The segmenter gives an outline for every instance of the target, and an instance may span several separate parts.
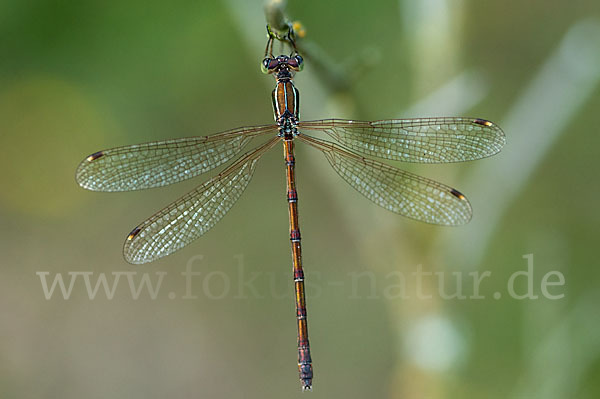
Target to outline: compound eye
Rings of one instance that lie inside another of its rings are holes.
[[[261,64],[261,71],[266,74],[268,74],[272,73],[275,68],[277,67],[278,63],[276,59],[266,57],[268,58],[264,58]]]
[[[304,65],[302,57],[299,55],[295,55],[294,57],[289,59],[288,61],[288,65],[295,71],[300,71],[302,70]]]
[[[304,66],[303,58],[299,55],[295,55],[293,58],[297,66],[295,67],[297,71],[302,71]]]
[[[268,58],[266,58],[262,60],[261,65],[261,70],[264,74],[268,74],[269,72],[269,67],[270,59]]]

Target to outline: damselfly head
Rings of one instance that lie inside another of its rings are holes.
[[[302,70],[304,65],[303,62],[303,58],[297,54],[293,56],[282,55],[273,58],[269,57],[264,58],[261,64],[261,69],[263,73],[268,74],[275,73],[280,71],[284,69],[290,71],[298,72]]]

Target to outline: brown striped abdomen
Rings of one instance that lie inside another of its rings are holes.
[[[291,80],[279,80],[272,94],[275,121],[278,122],[283,118],[292,118],[298,121],[299,115],[299,95],[298,91]]]

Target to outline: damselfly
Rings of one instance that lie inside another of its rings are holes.
[[[299,121],[299,93],[292,81],[294,74],[303,68],[303,59],[298,53],[291,35],[285,38],[294,47],[291,55],[273,56],[273,39],[278,38],[270,30],[262,71],[275,76],[276,86],[272,94],[275,124],[238,128],[209,136],[184,138],[126,146],[100,151],[90,155],[81,162],[76,173],[77,182],[84,188],[96,191],[128,191],[163,186],[194,177],[214,169],[232,159],[253,139],[262,136],[272,136],[268,141],[240,157],[222,172],[158,212],[131,231],[124,243],[124,257],[129,263],[138,264],[150,262],[175,252],[206,233],[228,212],[247,186],[262,155],[279,142],[283,143],[287,187],[298,337],[298,365],[302,389],[311,389],[313,375],[308,336],[304,290],[304,276],[302,263],[295,173],[294,140],[299,140],[321,151],[337,173],[360,193],[387,210],[424,222],[442,225],[460,225],[468,222],[472,214],[471,206],[465,196],[453,188],[376,161],[368,157],[407,162],[436,163],[468,161],[486,157],[498,153],[506,141],[501,129],[490,121],[476,118],[453,117],[367,121],[333,119],[306,121]],[[323,132],[337,143],[307,135],[309,131]]]

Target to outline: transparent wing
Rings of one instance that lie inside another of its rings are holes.
[[[177,139],[132,145],[110,149],[92,154],[82,161],[76,171],[76,180],[81,187],[95,191],[128,191],[163,186],[194,177],[222,165],[238,153],[255,136],[277,132],[277,125],[263,125],[265,126],[247,127],[235,129],[210,136],[181,138]]]
[[[347,151],[335,144],[305,135],[300,135],[297,137],[322,151],[336,172],[354,188],[369,199],[384,208],[398,214],[423,222],[442,225],[459,225],[467,223],[471,219],[472,211],[470,204],[464,195],[452,188],[442,184],[352,153]]]
[[[346,147],[361,154],[387,159],[410,162],[433,163],[459,162],[480,159],[498,153],[505,144],[505,135],[499,127],[490,121],[475,118],[443,117],[439,118],[406,119],[371,121],[359,121],[332,119],[300,122],[297,128],[323,131]]]
[[[220,174],[169,205],[135,228],[126,239],[124,246],[124,257],[129,263],[138,264],[150,262],[170,254],[182,248],[208,231],[228,212],[247,186],[254,172],[257,160],[281,138],[275,137],[263,145],[245,155]]]

